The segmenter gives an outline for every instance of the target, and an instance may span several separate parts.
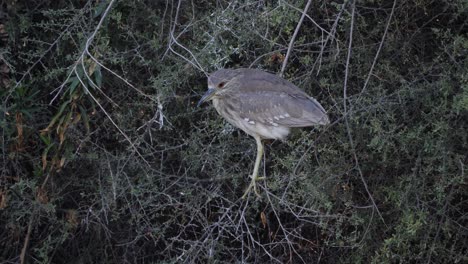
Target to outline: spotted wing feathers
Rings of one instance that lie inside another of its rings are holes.
[[[239,96],[238,101],[241,116],[250,121],[259,122],[272,126],[301,127],[311,126],[319,124],[327,124],[329,121],[324,109],[316,100],[302,94],[288,94],[283,92],[265,91],[254,91],[256,92],[245,93]]]

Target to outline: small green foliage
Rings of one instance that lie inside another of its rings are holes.
[[[407,262],[420,261],[424,258],[420,253],[428,246],[427,242],[420,239],[427,230],[427,225],[426,216],[424,213],[420,212],[415,213],[410,211],[405,211],[400,218],[400,223],[395,227],[395,231],[393,236],[385,240],[381,249],[372,260],[372,263],[389,263],[400,262],[398,263]]]
[[[0,262],[19,262],[24,247],[26,261],[42,263],[467,263],[467,234],[468,73],[467,1],[397,1],[392,14],[393,1],[374,0],[354,1],[313,1],[294,41],[283,76],[320,101],[330,115],[332,125],[293,129],[287,141],[265,141],[265,157],[261,168],[260,199],[252,193],[245,201],[239,199],[249,183],[256,152],[255,140],[223,120],[209,103],[195,107],[206,87],[206,74],[218,68],[252,67],[280,73],[292,37],[307,1],[212,1],[46,1],[5,1],[6,21],[0,22],[0,42],[9,43],[0,49],[0,126],[1,130],[0,225]],[[354,24],[351,49],[349,45],[352,20]],[[110,14],[104,13],[111,2]]]

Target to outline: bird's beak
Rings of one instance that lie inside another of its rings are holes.
[[[213,88],[209,88],[205,94],[204,94],[200,100],[197,105],[198,108],[203,102],[208,101],[215,95],[215,91],[217,91]]]

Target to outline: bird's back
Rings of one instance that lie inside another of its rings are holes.
[[[302,127],[320,124],[322,125],[330,123],[325,110],[318,101],[308,95],[299,88],[290,82],[276,75],[255,69],[236,69],[240,73],[232,81],[236,88],[232,90],[232,97],[239,101],[240,105],[240,111],[247,113],[254,113],[261,117],[270,118],[277,121],[276,123],[291,127]],[[288,118],[283,118],[279,116],[288,116]]]
[[[229,81],[229,92],[227,92],[220,98],[214,100],[214,104],[219,113],[225,117],[228,121],[237,126],[249,134],[253,135],[257,134],[264,138],[274,138],[281,139],[287,136],[290,127],[302,127],[329,124],[328,116],[323,108],[315,99],[311,97],[294,85],[281,77],[255,69],[236,69],[235,77]]]

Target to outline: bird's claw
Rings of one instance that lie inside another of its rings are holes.
[[[265,177],[260,177],[256,176],[255,178],[251,175],[248,177],[252,179],[252,182],[255,181],[265,180],[267,178]]]
[[[248,187],[244,193],[242,197],[242,199],[245,199],[247,197],[253,187],[253,189],[257,197],[261,197],[261,196],[257,187],[256,181],[257,182],[259,180],[263,180],[266,178],[264,177],[255,177],[251,176],[252,179]]]

